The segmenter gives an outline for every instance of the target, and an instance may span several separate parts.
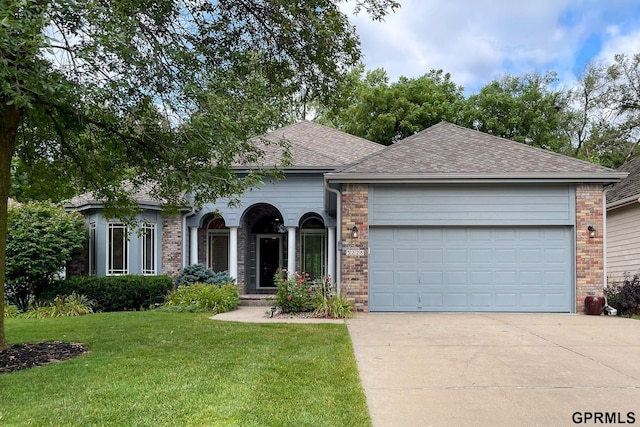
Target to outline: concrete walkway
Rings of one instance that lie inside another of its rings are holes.
[[[613,317],[557,314],[498,314],[438,313],[394,314],[368,313],[346,321],[351,337],[360,374],[374,426],[554,426],[618,424],[640,424],[640,321]],[[241,307],[236,311],[212,316],[217,320],[269,323],[345,323],[341,320],[287,317],[268,318],[269,307]]]
[[[347,322],[374,426],[565,426],[579,424],[609,424],[640,423],[640,320],[598,316],[537,314],[468,314],[464,313],[376,314],[359,314]]]

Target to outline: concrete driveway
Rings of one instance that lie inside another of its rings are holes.
[[[358,315],[347,322],[374,426],[554,426],[618,424],[640,424],[640,321],[614,317],[558,314],[496,314],[428,313],[402,314],[371,313]]]

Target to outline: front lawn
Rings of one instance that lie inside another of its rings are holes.
[[[6,319],[6,333],[10,343],[46,341],[68,341],[81,342],[89,346],[91,352],[73,360],[7,374],[0,374],[0,425],[15,426],[27,425],[226,426],[320,426],[371,426],[346,324],[250,324],[209,320],[204,314],[149,312],[96,313],[82,317],[38,319]]]

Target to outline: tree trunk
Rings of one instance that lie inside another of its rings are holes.
[[[6,280],[6,249],[8,206],[8,198],[11,185],[11,163],[16,144],[16,138],[21,116],[21,110],[12,108],[5,107],[0,109],[0,294],[2,298],[0,305],[0,351],[4,350],[7,346],[5,335],[4,318],[5,278]]]

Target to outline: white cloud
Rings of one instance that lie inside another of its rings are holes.
[[[364,14],[353,18],[363,45],[364,61],[368,69],[384,67],[393,82],[400,76],[417,77],[433,69],[441,69],[452,74],[452,79],[472,93],[491,80],[507,74],[521,74],[527,72],[557,71],[562,81],[571,81],[576,68],[581,68],[586,56],[594,57],[601,52],[589,52],[590,44],[603,40],[602,55],[620,51],[622,47],[640,52],[640,33],[628,31],[638,20],[633,2],[628,0],[611,0],[607,3],[596,0],[540,0],[529,2],[506,0],[400,0],[402,7],[383,22],[373,22]],[[612,22],[626,22],[626,28],[612,28]]]

